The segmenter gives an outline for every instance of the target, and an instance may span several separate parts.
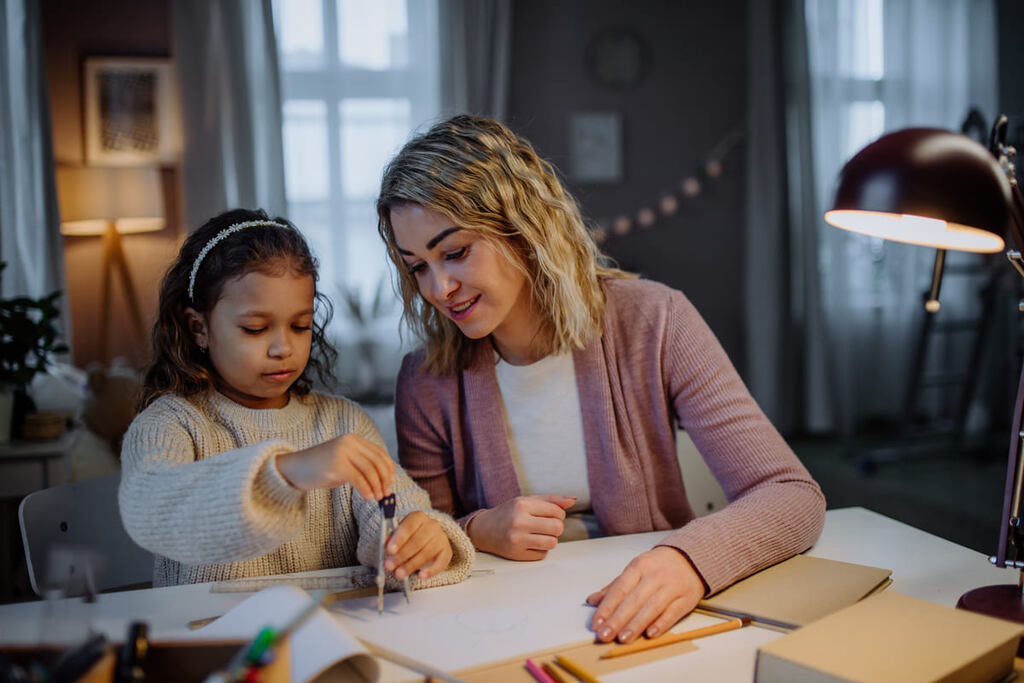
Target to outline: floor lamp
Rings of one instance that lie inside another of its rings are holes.
[[[78,167],[64,166],[57,169],[57,180],[61,217],[61,233],[67,236],[102,236],[104,241],[102,269],[102,288],[99,353],[101,361],[109,362],[109,342],[113,281],[115,272],[121,281],[133,330],[139,343],[145,346],[147,338],[136,293],[122,245],[121,235],[157,231],[165,227],[163,193],[159,169],[155,167]]]
[[[825,214],[826,221],[834,226],[887,239],[934,247],[939,250],[928,304],[937,309],[943,250],[950,249],[978,252],[994,252],[1004,249],[1003,234],[1009,233],[1017,246],[1006,253],[1013,267],[1024,277],[1024,205],[1011,160],[1016,151],[1005,143],[1007,121],[1004,115],[994,125],[987,148],[964,135],[933,129],[907,129],[885,135],[856,154],[842,170],[833,209]],[[993,565],[1020,570],[1017,585],[986,586],[969,591],[960,598],[958,607],[1024,623],[1024,523],[1022,505],[1024,490],[1024,457],[1021,430],[1024,407],[1024,373],[1023,369],[1013,412],[998,552],[989,559]]]

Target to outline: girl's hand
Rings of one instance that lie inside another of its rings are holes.
[[[519,496],[492,508],[481,511],[471,519],[466,532],[477,549],[515,560],[539,560],[544,558],[549,550],[555,547],[564,528],[565,511],[575,503],[576,498],[557,495]]]
[[[599,606],[592,618],[591,627],[600,641],[608,642],[616,638],[622,643],[633,642],[642,632],[653,638],[665,632],[694,608],[705,593],[704,583],[685,555],[672,547],[658,546],[636,557],[615,580],[599,591],[587,597],[587,604]]]
[[[278,455],[276,459],[277,468],[288,482],[299,489],[333,488],[348,482],[366,500],[378,500],[389,494],[396,477],[394,462],[383,448],[354,433],[348,433],[307,449]]]
[[[451,561],[453,553],[448,537],[439,523],[419,510],[410,513],[404,518],[386,543],[385,549],[387,553],[384,562],[384,568],[394,574],[400,580],[418,571],[419,579],[427,579],[445,569]]]

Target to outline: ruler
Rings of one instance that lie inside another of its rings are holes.
[[[233,593],[256,592],[271,586],[282,585],[293,586],[307,591],[322,590],[333,592],[365,587],[372,584],[375,575],[373,571],[364,567],[354,567],[341,569],[343,573],[324,576],[311,576],[281,575],[236,579],[217,582],[210,589],[210,593]]]
[[[283,585],[293,586],[308,591],[321,590],[336,592],[365,588],[373,585],[376,574],[374,569],[361,566],[339,568],[340,573],[322,576],[280,575],[224,580],[213,584],[210,589],[210,593],[236,593],[257,592],[270,586]],[[470,572],[471,577],[494,574],[494,569],[475,569]]]

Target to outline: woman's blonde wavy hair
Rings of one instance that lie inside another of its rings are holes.
[[[536,349],[544,355],[582,348],[600,333],[606,303],[601,278],[634,276],[602,263],[603,257],[583,222],[577,203],[561,183],[552,165],[538,156],[531,144],[495,120],[458,114],[410,140],[385,168],[377,202],[378,231],[396,268],[404,306],[403,321],[424,344],[426,352],[425,367],[432,372],[448,375],[466,366],[476,341],[465,336],[455,324],[420,296],[415,276],[409,272],[396,245],[390,213],[395,208],[412,202],[441,213],[462,229],[478,231],[523,272],[531,286],[532,301],[543,314]]]

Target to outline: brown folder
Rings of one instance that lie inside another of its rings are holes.
[[[852,604],[873,593],[883,589],[891,583],[891,570],[801,555],[798,555],[748,577],[715,595],[701,601],[697,607],[716,613],[738,617],[748,617],[762,624],[790,629],[800,627]]]

